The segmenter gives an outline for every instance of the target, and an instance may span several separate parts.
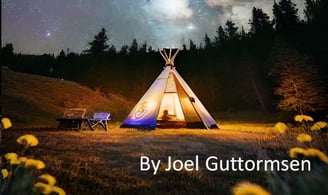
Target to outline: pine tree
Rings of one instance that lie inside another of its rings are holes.
[[[223,45],[226,40],[227,40],[227,36],[222,26],[219,26],[219,27],[216,32],[218,34],[215,37],[215,43],[214,43],[216,47]]]
[[[11,63],[13,62],[14,52],[13,44],[11,43],[6,44],[4,47],[1,48],[1,64],[6,66],[11,65],[12,65]]]
[[[133,39],[132,43],[129,49],[130,54],[136,54],[138,51],[138,44],[136,39]]]
[[[114,45],[110,45],[112,46],[109,48],[109,53],[114,54],[116,54],[116,47]]]
[[[83,51],[91,54],[94,55],[99,55],[104,53],[105,51],[109,46],[107,43],[108,39],[107,34],[106,36],[106,31],[103,27],[100,32],[96,35],[94,36],[94,40],[91,42],[89,42],[90,48],[89,50],[88,50]]]
[[[148,54],[149,53],[153,52],[153,50],[152,46],[149,46],[147,50]]]
[[[251,32],[255,35],[261,35],[266,36],[272,33],[273,31],[273,24],[274,24],[271,20],[270,22],[270,17],[265,13],[264,13],[262,9],[258,9],[254,7],[253,6],[252,14],[252,18],[250,21],[251,28]]]
[[[210,38],[209,38],[207,33],[206,32],[204,39],[204,43],[205,43],[204,47],[205,49],[209,49],[212,48],[212,43]]]
[[[128,47],[129,48],[127,45],[123,45],[120,50],[120,54],[125,55],[127,55],[128,51]]]
[[[328,16],[327,12],[328,6],[328,1],[326,0],[306,0],[305,3],[305,8],[304,12],[308,24],[314,24],[316,25],[323,30],[328,28],[326,28],[324,27],[328,25],[327,16]]]
[[[147,41],[145,41],[142,45],[139,50],[139,52],[143,54],[147,53]]]
[[[230,40],[234,40],[238,38],[238,32],[237,34],[238,28],[239,27],[235,27],[235,23],[231,22],[233,21],[228,20],[225,25],[226,25],[225,31],[228,39]]]
[[[189,45],[189,50],[192,51],[196,51],[197,49],[196,43],[195,45],[194,43],[190,38]]]
[[[316,20],[316,16],[318,8],[319,3],[317,2],[319,1],[313,0],[305,0],[305,6],[306,4],[304,12],[307,22],[311,24],[312,23]]]
[[[296,8],[296,4],[292,3],[291,0],[280,0],[280,2],[278,3],[274,2],[273,11],[273,13],[276,25],[276,30],[279,31],[284,31],[294,27],[300,23],[298,15],[298,9]]]
[[[243,40],[248,39],[249,35],[249,33],[246,33],[246,32],[243,26],[241,28],[240,36],[240,40]]]
[[[58,58],[65,58],[66,56],[66,55],[63,49],[62,49],[59,54]]]

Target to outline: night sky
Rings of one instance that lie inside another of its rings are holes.
[[[209,37],[213,37],[219,25],[223,25],[229,18],[239,26],[243,25],[246,30],[249,29],[248,23],[251,16],[252,7],[262,8],[267,13],[271,16],[272,10],[273,0],[2,0],[2,17],[1,32],[2,46],[7,43],[13,43],[15,53],[35,54],[50,53],[58,54],[60,50],[69,48],[70,51],[79,53],[88,48],[88,42],[92,41],[95,34],[99,32],[103,26],[107,31],[110,44],[114,44],[118,50],[124,45],[130,45],[135,37],[140,45],[146,41],[155,48],[170,47],[181,47],[184,42],[188,47],[190,37],[198,46],[207,31]],[[300,15],[303,15],[304,0],[294,0],[294,3],[298,4]]]

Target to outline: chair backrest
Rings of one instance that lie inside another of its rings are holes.
[[[71,108],[73,109],[69,109],[64,112],[63,118],[83,118],[85,116],[86,110],[87,109],[77,108]]]
[[[108,120],[109,119],[111,114],[108,112],[98,112],[94,113],[93,119],[94,118],[95,119],[99,119]]]

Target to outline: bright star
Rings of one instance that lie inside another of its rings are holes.
[[[195,29],[195,26],[191,23],[187,25],[187,29],[191,31]]]
[[[45,35],[46,37],[50,37],[51,36],[51,32],[47,31]]]

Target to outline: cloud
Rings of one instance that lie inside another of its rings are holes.
[[[205,0],[206,4],[211,7],[223,7],[237,5],[241,5],[245,3],[245,1],[235,0]]]
[[[225,24],[227,20],[232,20],[239,27],[243,26],[246,30],[248,30],[250,26],[248,25],[250,18],[251,20],[252,9],[253,7],[262,8],[264,12],[268,14],[270,16],[272,16],[272,11],[273,1],[269,0],[204,0],[207,5],[208,6],[218,11],[217,14],[218,20],[221,26]]]
[[[147,15],[149,17],[153,20],[160,21],[158,22],[179,21],[183,21],[187,20],[191,18],[193,13],[192,9],[189,6],[189,0],[147,0],[144,6],[143,5],[143,9]]]

